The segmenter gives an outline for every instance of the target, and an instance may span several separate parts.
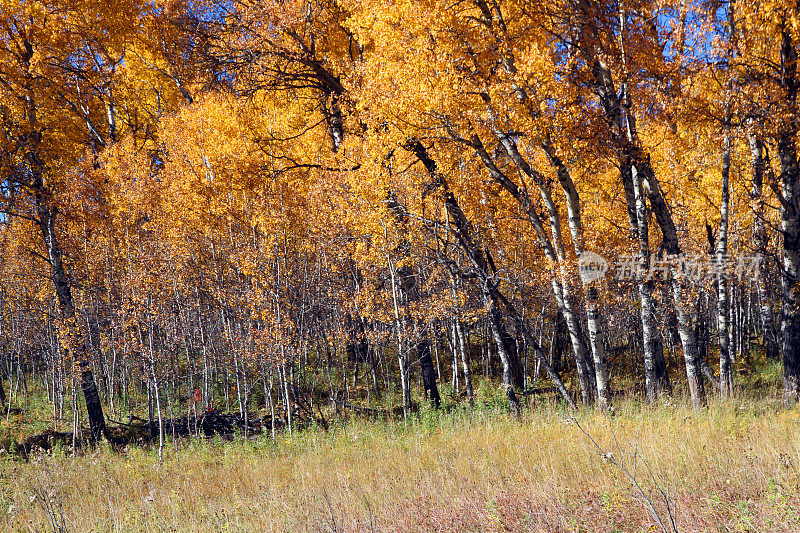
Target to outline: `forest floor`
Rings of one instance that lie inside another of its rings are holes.
[[[495,402],[483,402],[471,411],[457,405],[438,412],[424,408],[408,422],[355,419],[333,421],[328,432],[318,427],[225,442],[221,438],[168,441],[160,464],[156,447],[130,446],[119,452],[103,446],[75,454],[62,447],[26,458],[4,454],[0,461],[0,530],[19,531],[471,531],[800,531],[800,408],[781,409],[775,384],[753,388],[751,379],[736,399],[724,402],[711,398],[709,408],[696,413],[680,395],[649,407],[636,398],[618,398],[612,417],[589,410],[572,412],[545,399],[537,400],[518,420]]]

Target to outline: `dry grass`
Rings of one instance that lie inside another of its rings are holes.
[[[664,523],[669,524],[665,503],[642,460],[646,461],[672,507],[680,531],[800,531],[800,410],[782,411],[739,400],[695,414],[684,405],[665,405],[651,410],[634,403],[623,404],[611,419],[587,411],[576,418],[613,460],[602,457],[585,435],[556,408],[544,406],[528,412],[519,422],[499,413],[428,415],[410,425],[352,421],[327,433],[311,431],[256,441],[187,443],[172,447],[160,466],[153,452],[134,448],[119,455],[103,449],[73,458],[58,453],[24,462],[0,459],[0,524],[4,529],[41,531],[61,527],[70,531],[210,531],[659,531],[642,499],[615,461],[632,471]]]

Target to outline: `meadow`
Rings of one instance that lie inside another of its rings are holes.
[[[611,416],[589,410],[573,412],[549,401],[539,401],[518,418],[487,401],[476,409],[425,410],[408,422],[350,419],[334,422],[328,431],[316,428],[236,440],[181,440],[168,443],[161,464],[154,448],[131,446],[120,452],[105,446],[77,452],[61,448],[24,459],[7,455],[0,462],[0,505],[2,530],[13,531],[608,531],[799,531],[800,523],[800,409],[783,410],[776,401],[750,394],[694,412],[688,400],[676,399],[648,407],[635,398],[620,400]]]

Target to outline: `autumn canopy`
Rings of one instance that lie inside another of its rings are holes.
[[[477,379],[495,379],[515,412],[540,388],[551,388],[557,401],[611,408],[622,375],[634,378],[650,402],[683,389],[698,409],[710,394],[732,397],[752,357],[782,362],[784,403],[794,404],[800,393],[800,169],[797,156],[800,9],[783,1],[493,0],[444,1],[291,0],[171,1],[87,0],[66,2],[3,1],[0,10],[0,351],[4,367],[39,368],[57,415],[71,387],[80,388],[94,438],[138,386],[159,412],[183,395],[203,404],[251,409],[317,410],[319,402],[364,402],[396,390],[407,415],[419,391],[437,408],[445,397],[472,403]],[[599,275],[584,277],[591,257]]]

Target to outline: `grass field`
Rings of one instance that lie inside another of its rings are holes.
[[[169,443],[161,465],[154,450],[132,447],[121,454],[102,448],[73,457],[65,450],[24,460],[7,458],[0,461],[0,523],[5,530],[142,531],[654,531],[672,531],[670,512],[679,531],[800,531],[800,410],[782,410],[770,402],[738,399],[695,413],[682,401],[648,408],[633,400],[619,402],[613,418],[588,411],[574,415],[551,405],[538,405],[516,420],[499,410],[438,414],[427,411],[410,423],[349,420],[327,431],[311,430],[250,440]]]

